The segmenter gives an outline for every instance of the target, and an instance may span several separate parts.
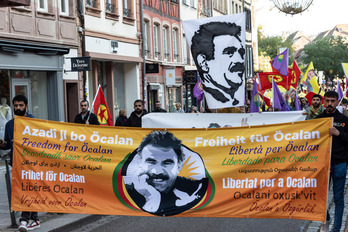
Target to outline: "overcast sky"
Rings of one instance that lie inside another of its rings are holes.
[[[305,12],[292,16],[279,11],[274,5],[271,0],[259,0],[255,5],[255,17],[256,25],[262,25],[264,34],[267,36],[281,35],[283,31],[295,31],[300,30],[306,35],[310,36],[319,34],[321,32],[331,29],[338,24],[348,24],[348,0],[313,0],[313,2]]]

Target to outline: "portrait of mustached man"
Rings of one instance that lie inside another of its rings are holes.
[[[244,63],[245,49],[243,45],[243,42],[240,37],[242,31],[241,26],[236,25],[235,23],[221,22],[211,22],[201,25],[192,38],[191,51],[201,78],[204,90],[206,95],[208,94],[217,101],[223,103],[231,103],[230,106],[236,106],[244,103],[244,87],[243,83],[245,68]],[[237,94],[240,90],[243,94]]]

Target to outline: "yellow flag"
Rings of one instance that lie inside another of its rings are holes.
[[[342,66],[346,77],[348,77],[348,63],[342,63]]]
[[[307,90],[311,92],[318,93],[319,93],[319,86],[317,81],[317,77],[315,74],[313,63],[314,62],[311,62],[308,67],[307,70],[303,76],[302,81],[301,79],[301,84],[303,84],[307,86]]]

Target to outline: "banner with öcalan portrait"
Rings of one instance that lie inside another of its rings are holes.
[[[328,128],[332,126],[332,120],[328,118],[280,124],[230,128],[182,129],[109,128],[97,126],[65,123],[28,118],[16,117],[15,122],[11,211],[39,211],[67,213],[146,216],[217,217],[288,218],[321,221],[325,220],[331,144]]]
[[[210,109],[226,108],[237,106],[243,106],[245,103],[245,29],[245,13],[220,16],[184,21],[182,23],[186,38],[191,50],[191,53],[194,60],[201,79],[205,98]]]

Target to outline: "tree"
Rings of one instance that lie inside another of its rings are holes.
[[[284,41],[283,41],[282,37],[278,36],[265,37],[262,33],[262,28],[261,26],[257,28],[258,42],[258,53],[259,55],[264,54],[272,59],[277,55],[278,55],[278,49],[282,47],[284,47],[288,48],[290,54],[294,53],[293,52],[292,44],[292,40],[288,38]],[[289,58],[289,64],[292,64],[293,60],[293,58]]]
[[[342,37],[335,38],[331,37],[326,37],[324,38],[316,39],[311,43],[306,45],[303,50],[303,54],[300,59],[304,63],[308,65],[312,60],[315,69],[322,71],[324,73],[326,80],[332,80],[336,77],[343,78],[344,74],[341,63],[348,63],[348,43],[343,40]]]

